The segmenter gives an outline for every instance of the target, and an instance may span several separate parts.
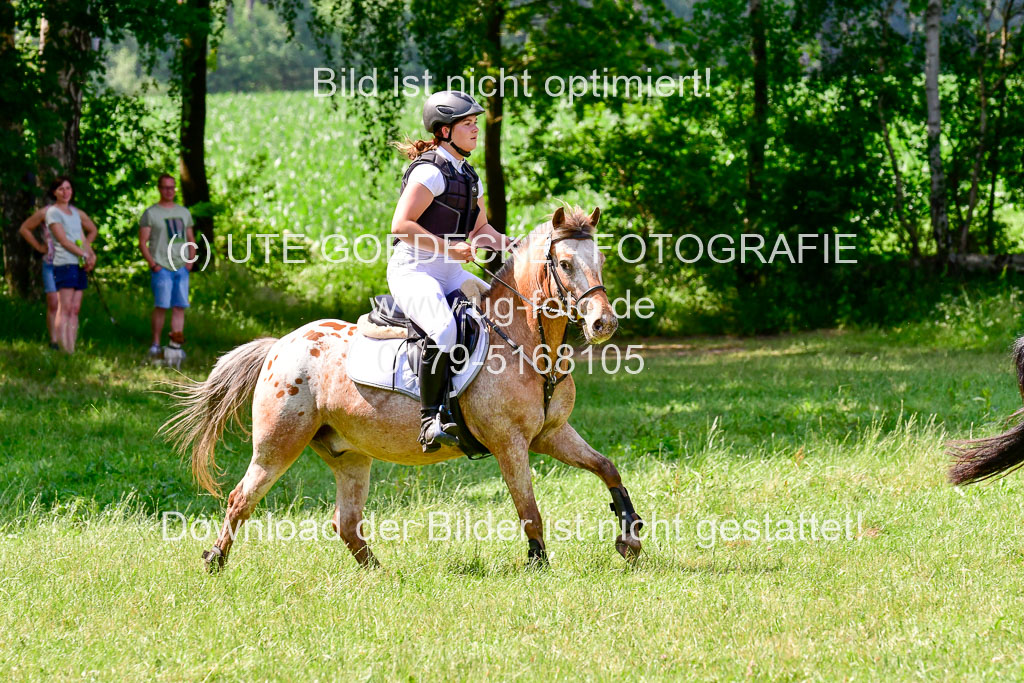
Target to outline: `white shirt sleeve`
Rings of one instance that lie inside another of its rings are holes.
[[[409,183],[417,182],[426,187],[436,197],[443,193],[445,186],[445,182],[441,170],[432,164],[424,163],[414,168],[409,177]]]
[[[47,227],[54,223],[61,223],[63,228],[63,222],[61,219],[61,212],[55,205],[51,205],[47,210],[45,216],[45,222]]]
[[[478,197],[482,197],[484,193],[484,190],[482,182],[478,177],[477,190],[477,195]]]

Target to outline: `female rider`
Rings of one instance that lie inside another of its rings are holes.
[[[401,195],[392,220],[392,233],[397,240],[387,268],[388,283],[395,302],[427,335],[419,370],[421,401],[421,429],[419,439],[425,453],[436,451],[441,445],[458,446],[458,441],[440,414],[451,353],[457,342],[456,323],[445,297],[468,280],[474,280],[486,290],[486,282],[463,269],[462,263],[472,261],[476,247],[505,250],[513,243],[487,223],[482,183],[466,159],[477,146],[477,116],[484,110],[472,97],[460,91],[441,91],[430,96],[423,106],[423,125],[434,139],[410,141],[397,145],[412,161],[403,175]]]

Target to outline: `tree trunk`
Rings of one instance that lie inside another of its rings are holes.
[[[506,182],[501,157],[501,134],[503,118],[503,96],[500,90],[487,100],[485,136],[485,168],[487,184],[487,203],[489,218],[492,225],[498,232],[505,233],[507,228],[507,213]],[[497,70],[503,67],[501,37],[501,28],[504,20],[505,12],[502,0],[493,4],[487,24],[486,38],[487,42],[487,59],[492,69]]]
[[[486,100],[485,150],[486,203],[489,221],[494,229],[503,235],[507,230],[507,210],[506,181],[501,156],[502,144],[501,135],[503,119],[504,98],[499,88],[495,88],[496,92]],[[496,0],[489,4],[485,37],[486,46],[484,56],[484,65],[497,72],[504,66],[501,39],[501,31],[505,16],[504,0]],[[501,265],[500,254],[488,254],[483,261],[487,269],[494,271]],[[500,78],[499,73],[495,73],[496,78]]]
[[[911,257],[915,260],[920,258],[919,238],[913,219],[907,216],[905,209],[906,202],[904,184],[895,151],[892,144],[888,124],[885,115],[881,95],[877,101],[877,110],[882,132],[884,144],[886,148],[888,157],[893,174],[895,186],[895,209],[899,223],[910,240]]]
[[[750,227],[758,226],[763,208],[763,198],[761,180],[764,170],[768,131],[767,119],[768,115],[768,76],[766,31],[763,5],[761,0],[749,0],[748,8],[751,34],[754,86],[753,124],[749,135],[748,148],[747,189],[747,220]]]
[[[1000,104],[993,108],[993,130],[992,139],[994,143],[994,147],[989,156],[990,177],[986,217],[986,239],[987,249],[990,254],[995,252],[995,221],[994,217],[996,185],[998,180],[1001,162],[1001,155],[1004,136],[1003,127],[1004,113],[1006,98],[1006,59],[1009,40],[1009,25],[1012,15],[1005,10],[1002,14],[1002,26],[1000,32],[1000,43],[998,59],[998,77],[993,90],[993,99]]]
[[[912,217],[907,215],[905,187],[896,154],[892,142],[884,105],[882,92],[877,97],[876,106],[884,143],[891,168],[893,173],[895,189],[895,209],[898,221],[910,242],[910,252],[913,263],[920,259],[920,242],[917,227]],[[887,68],[884,55],[888,54],[888,33],[883,29],[882,35],[881,54],[878,59],[878,74],[883,83]],[[888,25],[896,0],[890,0],[882,12],[879,23],[883,26]]]
[[[929,0],[926,12],[926,62],[925,66],[927,111],[927,136],[928,158],[931,178],[930,197],[930,214],[933,234],[939,256],[945,256],[949,250],[949,232],[946,199],[946,192],[941,153],[941,123],[939,93],[938,87],[940,59],[939,60],[940,27],[942,12],[941,0]]]
[[[989,93],[986,87],[985,63],[989,55],[991,42],[993,34],[989,29],[992,15],[995,10],[995,2],[990,2],[984,15],[981,30],[984,35],[982,42],[984,59],[978,66],[979,124],[978,141],[970,177],[971,183],[968,197],[967,214],[960,227],[959,252],[966,253],[968,248],[968,239],[975,208],[978,201],[978,197],[982,160],[986,152]]]
[[[31,194],[25,190],[23,179],[19,177],[18,167],[24,159],[23,149],[19,148],[24,136],[21,107],[20,89],[16,84],[21,71],[19,54],[15,45],[16,21],[13,5],[9,2],[0,2],[0,69],[6,76],[6,81],[0,88],[0,147],[2,151],[3,166],[0,170],[0,234],[3,250],[4,279],[9,292],[20,297],[30,296],[39,279],[34,276],[34,250],[17,234],[20,225],[32,209]]]
[[[967,212],[961,226],[959,244],[959,253],[967,253],[969,232],[978,198],[978,194],[982,162],[986,149],[988,97],[985,90],[984,71],[979,67],[979,96],[980,100],[979,123],[979,138],[971,171],[970,179],[971,183],[967,203]]]
[[[20,224],[32,211],[34,203],[30,188],[33,181],[45,188],[56,175],[73,175],[77,166],[83,93],[90,74],[95,67],[88,32],[81,27],[85,22],[78,19],[83,7],[69,0],[52,0],[44,6],[45,14],[55,21],[42,20],[40,35],[40,91],[24,97],[39,100],[45,113],[38,128],[36,155],[38,162],[38,175],[29,168],[11,168],[4,174],[5,186],[0,194],[4,239],[5,280],[10,290],[24,297],[37,290],[36,261],[31,249],[17,233]],[[2,4],[3,61],[5,74],[18,74],[20,59],[14,42],[15,18],[9,2]],[[3,121],[5,134],[22,136],[21,115]],[[26,104],[23,100],[4,110],[22,113]],[[24,165],[32,155],[20,153],[16,165]]]
[[[44,20],[41,37],[42,67],[47,76],[49,96],[44,98],[45,105],[52,110],[58,123],[52,129],[50,141],[40,146],[40,186],[45,186],[58,174],[74,175],[77,166],[83,92],[88,79],[91,42],[88,33],[76,24],[71,1],[57,0],[49,5],[48,13],[62,22]]]
[[[212,216],[208,215],[210,196],[205,166],[205,134],[207,75],[207,52],[210,17],[210,0],[190,0],[190,4],[201,15],[187,35],[182,45],[182,109],[180,139],[180,169],[182,196],[185,206],[195,210],[196,205],[201,205],[194,218],[196,231],[198,264],[206,263],[208,247],[210,250],[210,266],[213,264],[213,250],[214,228]]]
[[[34,210],[34,195],[28,188],[32,186],[30,174],[20,188],[8,182],[0,191],[0,202],[3,206],[0,221],[2,225],[3,243],[4,280],[8,290],[11,294],[24,298],[34,297],[42,291],[38,259],[33,249],[19,234],[20,225]]]

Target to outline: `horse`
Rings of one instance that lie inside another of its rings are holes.
[[[359,564],[369,568],[380,565],[360,532],[373,460],[410,465],[434,464],[464,455],[451,445],[425,454],[418,443],[420,402],[402,394],[353,382],[346,373],[346,355],[358,326],[341,320],[318,320],[279,338],[260,338],[221,355],[205,381],[182,383],[176,395],[180,410],[160,428],[184,456],[191,446],[191,468],[198,485],[221,498],[213,452],[228,419],[240,423],[239,410],[252,399],[252,457],[245,475],[228,496],[224,523],[214,546],[201,555],[209,571],[216,572],[225,565],[237,531],[263,497],[308,446],[330,467],[336,479],[336,504],[331,524]],[[467,428],[495,457],[528,541],[527,564],[548,565],[542,520],[534,496],[529,458],[530,450],[594,473],[608,487],[620,529],[614,547],[630,563],[642,552],[638,532],[642,525],[613,462],[589,445],[568,422],[577,394],[571,374],[558,371],[557,349],[548,347],[550,340],[564,340],[569,324],[580,324],[586,344],[601,344],[611,338],[619,325],[601,278],[605,258],[593,240],[601,209],[597,208],[588,216],[580,207],[558,208],[549,220],[519,242],[479,300],[481,310],[509,312],[498,321],[486,320],[496,334],[488,336],[489,356],[503,359],[479,374],[458,398]]]
[[[1024,465],[1024,421],[1019,421],[1016,425],[997,435],[990,437],[952,442],[949,446],[949,454],[955,459],[947,476],[953,485],[968,484],[1006,475]],[[1016,371],[1019,391],[1024,400],[1024,335],[1015,341],[1012,351],[1013,364]],[[1024,414],[1024,408],[1020,408],[1007,419],[1021,418]]]

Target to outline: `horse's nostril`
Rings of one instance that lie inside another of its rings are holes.
[[[592,327],[594,332],[600,332],[603,330],[604,326],[603,322],[600,320],[598,320],[593,323]]]

